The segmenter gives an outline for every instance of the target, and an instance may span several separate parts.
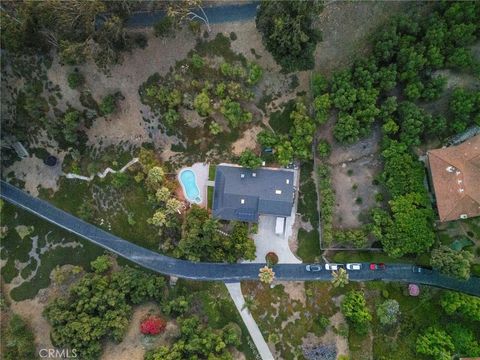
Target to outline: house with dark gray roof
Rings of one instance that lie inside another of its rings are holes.
[[[291,213],[295,195],[294,174],[293,170],[267,168],[249,169],[233,165],[219,165],[216,169],[213,203],[212,207],[213,217],[226,220],[235,220],[249,222],[258,222],[259,215],[267,215],[289,217]]]

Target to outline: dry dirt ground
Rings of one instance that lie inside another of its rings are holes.
[[[370,136],[352,145],[340,145],[334,140],[332,131],[337,117],[333,114],[325,125],[320,128],[317,133],[317,139],[327,139],[332,146],[332,151],[330,157],[326,160],[318,160],[319,163],[325,162],[331,166],[331,180],[336,198],[333,223],[334,227],[340,229],[358,228],[362,223],[359,216],[375,206],[375,194],[379,191],[378,187],[372,184],[373,179],[381,172],[381,162],[379,156],[379,142],[381,134],[379,127],[375,127]],[[356,202],[356,198],[362,198],[361,203]]]

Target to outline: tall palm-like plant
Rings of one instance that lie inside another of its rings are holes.
[[[349,283],[349,276],[346,270],[342,268],[341,268],[337,271],[332,271],[332,278],[331,283],[332,283],[334,287],[343,287],[347,284]]]

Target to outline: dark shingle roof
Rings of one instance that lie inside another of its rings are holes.
[[[260,214],[267,214],[281,216],[290,216],[292,207],[294,195],[294,175],[293,171],[282,169],[271,169],[263,168],[252,170],[240,167],[224,165],[220,165],[216,167],[215,187],[213,205],[213,216],[220,219],[256,222]]]

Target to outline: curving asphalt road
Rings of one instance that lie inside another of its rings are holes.
[[[199,263],[171,258],[141,247],[118,237],[57,208],[45,201],[34,197],[11,185],[2,180],[0,184],[0,197],[5,200],[34,214],[60,227],[133,262],[141,266],[162,274],[197,280],[217,280],[225,282],[237,282],[243,280],[258,280],[259,267],[264,264],[251,264]],[[480,278],[472,277],[467,282],[441,275],[437,271],[430,275],[412,273],[410,264],[387,264],[386,271],[370,271],[366,262],[361,271],[350,271],[350,281],[368,281],[372,280],[395,281],[418,283],[455,290],[480,297]],[[312,273],[305,271],[305,266],[301,264],[277,264],[274,268],[276,279],[285,281],[302,280],[322,280],[327,281],[331,279],[331,274],[327,271],[316,272]]]
[[[246,2],[248,3],[217,5],[205,7],[203,9],[208,18],[210,24],[223,23],[228,22],[249,20],[256,16],[258,2]],[[156,22],[160,20],[165,16],[165,12],[161,11],[157,11],[155,12],[137,12],[130,15],[126,22],[126,26],[132,28],[152,27]],[[202,12],[194,11],[200,14]]]

